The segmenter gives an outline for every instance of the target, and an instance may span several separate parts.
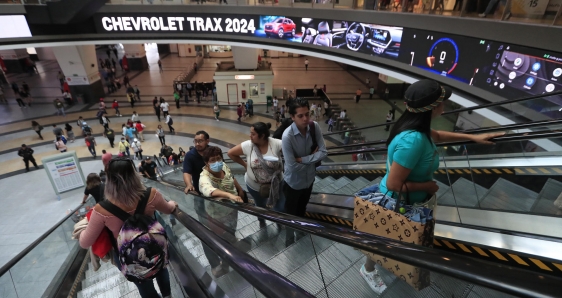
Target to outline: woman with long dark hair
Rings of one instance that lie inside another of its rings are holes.
[[[139,203],[143,197],[148,197],[145,209],[143,214],[153,217],[156,210],[165,214],[171,214],[177,208],[177,204],[173,201],[167,202],[159,192],[154,188],[146,188],[142,183],[140,177],[132,160],[128,158],[114,158],[109,163],[107,167],[107,175],[104,193],[105,199],[128,214],[133,215]],[[124,222],[119,218],[104,208],[97,204],[92,213],[87,227],[80,235],[79,241],[82,248],[88,248],[94,243],[102,231],[107,227],[111,232],[111,236],[117,239]],[[164,267],[154,275],[161,293],[164,298],[171,296],[170,282],[168,270]],[[154,285],[153,280],[144,280],[146,281],[134,282],[138,289],[141,297],[145,298],[160,297],[156,291]],[[117,267],[121,269],[121,264],[118,256],[114,253],[114,260]]]
[[[245,180],[248,191],[253,198],[256,206],[264,208],[268,205],[272,205],[275,211],[284,212],[285,200],[280,187],[283,176],[283,168],[281,160],[282,150],[281,140],[270,137],[271,123],[258,122],[251,125],[250,130],[250,140],[245,141],[229,150],[228,155],[233,161],[241,165],[246,169]],[[265,220],[260,219],[260,226],[265,226]],[[246,156],[246,161],[241,158],[242,154]]]
[[[476,135],[472,135],[442,131],[431,130],[431,120],[443,114],[444,106],[443,101],[451,96],[451,89],[432,80],[420,80],[409,87],[405,93],[406,110],[394,125],[387,140],[388,153],[386,174],[379,184],[379,192],[390,197],[395,195],[408,193],[409,204],[422,204],[428,208],[434,209],[436,204],[434,196],[439,187],[433,179],[433,174],[439,165],[439,158],[435,143],[457,141],[472,141],[483,144],[493,144],[489,139],[502,135],[504,133],[495,133]],[[360,273],[374,291],[380,294],[386,289],[386,285],[381,278],[377,271],[383,268],[378,266],[368,257],[365,265],[360,269]]]
[[[85,203],[86,201],[90,195],[95,199],[96,203],[102,202],[103,198],[103,190],[102,185],[101,178],[98,174],[94,173],[90,173],[87,177],[86,183],[86,187],[84,191],[84,195],[82,203]]]

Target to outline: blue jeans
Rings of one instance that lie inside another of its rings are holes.
[[[170,296],[171,294],[170,279],[168,269],[164,268],[158,272],[155,276],[158,285],[162,295],[162,297]],[[134,282],[138,290],[141,297],[146,298],[160,297],[156,290],[154,286],[153,279],[140,282]],[[121,269],[121,264],[117,255],[117,253],[113,252],[114,260],[115,264],[120,271]]]
[[[259,191],[257,191],[253,189],[247,184],[246,184],[248,191],[254,199],[255,205],[259,207],[266,208],[266,206],[268,198],[264,198],[260,196]],[[273,206],[273,211],[284,212],[285,201],[285,197],[282,191],[282,184],[285,182],[281,182],[280,184],[279,191],[279,198],[274,207]]]

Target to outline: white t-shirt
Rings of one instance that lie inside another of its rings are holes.
[[[307,60],[305,60],[305,65],[308,65],[309,63],[309,61]]]
[[[161,106],[162,110],[167,112],[169,109],[169,104],[166,102],[162,103],[161,102],[160,108]]]
[[[133,114],[131,118],[132,121],[136,123],[136,121],[139,121],[140,120],[140,116],[137,114]]]
[[[252,169],[247,169],[245,176],[246,185],[255,190],[259,192],[260,184],[256,182],[253,169],[261,168],[257,156],[255,152],[251,152],[253,149],[253,145],[250,140],[248,140],[241,143],[242,150],[247,159],[247,165],[252,167]],[[267,154],[263,154],[263,156],[280,157],[282,153],[282,149],[281,140],[275,139],[269,137],[268,140],[269,142]],[[252,159],[250,161],[250,154]]]
[[[278,100],[277,99],[273,99],[273,106],[276,107],[278,106]]]
[[[141,150],[142,148],[141,143],[137,141],[138,142],[132,142],[131,144],[131,148],[132,146],[133,150],[135,153]]]
[[[342,112],[341,112],[339,117],[341,118],[345,118],[346,114],[343,110]]]

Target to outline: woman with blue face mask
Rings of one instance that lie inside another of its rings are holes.
[[[226,198],[234,202],[243,203],[244,191],[233,176],[229,168],[223,161],[221,148],[213,146],[208,147],[203,155],[205,166],[200,174],[199,189],[202,196],[220,199]],[[205,205],[206,215],[208,218],[206,226],[218,235],[225,239],[234,236],[237,224],[237,210],[216,203],[211,200],[205,200]],[[223,262],[212,252],[206,253],[211,269],[212,274],[217,278],[229,272],[229,266]],[[208,249],[205,245],[203,249]],[[224,235],[229,234],[229,236]]]

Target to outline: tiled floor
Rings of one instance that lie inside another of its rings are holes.
[[[56,76],[59,69],[56,61],[40,61],[38,65],[39,75],[10,75],[9,79],[20,83],[25,80],[31,86],[34,103],[32,107],[23,109],[16,105],[10,86],[4,86],[10,105],[0,105],[0,175],[0,188],[3,192],[0,211],[0,266],[7,262],[66,215],[67,210],[75,208],[81,202],[83,190],[78,189],[62,194],[60,202],[54,193],[44,170],[34,170],[29,173],[23,173],[23,163],[16,153],[22,143],[29,145],[36,151],[34,155],[39,165],[42,157],[58,154],[53,144],[52,124],[63,126],[65,122],[71,124],[77,137],[74,143],[68,143],[69,150],[75,150],[79,158],[91,158],[75,123],[79,116],[84,117],[93,130],[98,145],[96,149],[100,155],[103,148],[116,155],[117,149],[110,148],[108,140],[101,136],[102,127],[95,117],[97,105],[78,104],[68,109],[66,117],[56,116],[52,101],[61,94]],[[328,93],[348,114],[359,127],[383,121],[390,106],[385,101],[364,99],[358,105],[351,99],[357,88],[362,88],[366,94],[365,77],[370,76],[372,81],[376,76],[363,71],[347,71],[334,62],[309,57],[310,65],[307,73],[303,68],[305,57],[271,59],[275,75],[274,88],[278,93],[284,88],[311,88],[316,84],[320,86],[326,83]],[[213,144],[221,146],[224,150],[249,138],[249,124],[257,121],[270,122],[275,127],[271,114],[266,114],[264,106],[255,106],[256,115],[239,124],[233,107],[222,106],[221,121],[214,121],[211,104],[207,103],[198,104],[191,102],[186,106],[182,101],[181,108],[171,107],[170,112],[174,119],[174,127],[179,134],[166,136],[166,142],[176,150],[180,147],[187,150],[192,143],[192,135],[199,130],[205,130],[210,133]],[[147,71],[129,73],[131,84],[138,85],[143,100],[134,108],[141,116],[141,121],[147,126],[143,146],[145,155],[159,154],[160,144],[154,133],[157,125],[161,123],[167,132],[167,125],[158,121],[151,106],[151,97],[156,96],[171,99],[173,79],[188,65],[192,63],[192,58],[180,58],[174,53],[162,57],[164,73],[159,72],[156,63],[158,56],[154,45],[147,45],[149,67]],[[123,89],[107,97],[108,101],[116,99],[120,102],[122,117],[117,117],[110,108],[110,126],[116,131],[118,142],[122,124],[131,116],[133,110],[126,101]],[[211,82],[217,59],[207,59],[193,80]],[[101,160],[85,159],[81,164],[85,175],[102,170]],[[385,139],[389,134],[382,129],[365,131],[368,140]],[[44,140],[40,139],[31,128],[30,120],[35,120],[44,126],[43,134]],[[340,138],[326,138],[327,145],[332,146],[341,143]],[[29,267],[29,279],[39,274],[41,269]],[[340,157],[332,160],[347,161],[351,157]],[[320,119],[322,130],[327,131],[327,125]],[[44,288],[49,284],[39,282],[36,287]],[[98,50],[99,57],[105,58],[105,51]],[[28,286],[20,282],[20,291]],[[30,258],[42,258],[34,255]]]

